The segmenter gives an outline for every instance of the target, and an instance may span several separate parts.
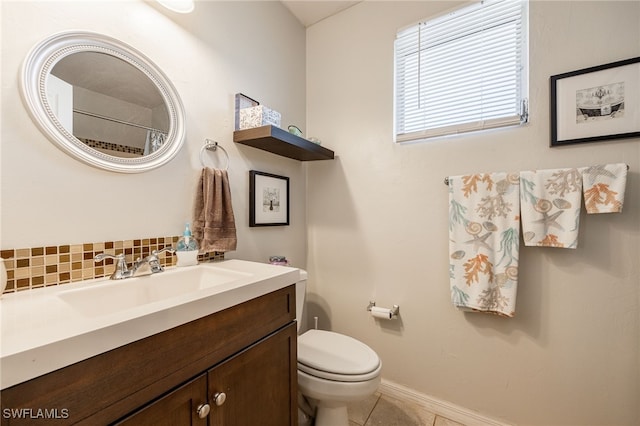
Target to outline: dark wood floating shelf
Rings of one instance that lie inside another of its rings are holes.
[[[235,131],[233,138],[234,142],[246,145],[273,153],[279,155],[302,161],[325,160],[334,159],[334,152],[330,150],[296,135],[292,134],[287,131],[275,126],[267,125],[267,126]]]

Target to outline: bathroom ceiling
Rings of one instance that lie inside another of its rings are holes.
[[[353,1],[348,1],[326,0],[322,1],[316,0],[282,0],[282,2],[305,27],[308,27],[328,17],[336,14],[362,1],[363,0]]]
[[[66,56],[53,67],[51,74],[77,87],[81,87],[85,89],[127,102],[148,108],[154,108],[165,103],[164,99],[152,80],[132,65],[114,56],[95,52],[82,52]]]

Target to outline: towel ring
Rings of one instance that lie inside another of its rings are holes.
[[[209,139],[205,139],[205,143],[200,151],[200,161],[203,167],[207,167],[204,161],[204,155],[205,151],[215,151],[219,149],[225,154],[226,160],[226,167],[222,170],[228,170],[230,161],[229,156],[226,150],[220,145],[215,141]]]

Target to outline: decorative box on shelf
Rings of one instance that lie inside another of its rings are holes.
[[[259,127],[266,125],[273,125],[279,127],[281,126],[281,114],[278,112],[262,105],[240,109],[240,117],[239,128],[241,130]]]

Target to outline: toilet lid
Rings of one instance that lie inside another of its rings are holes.
[[[363,381],[372,379],[380,373],[381,363],[377,354],[367,345],[351,337],[334,332],[319,330],[311,330],[298,337],[298,369],[315,376],[332,380],[345,381]]]

